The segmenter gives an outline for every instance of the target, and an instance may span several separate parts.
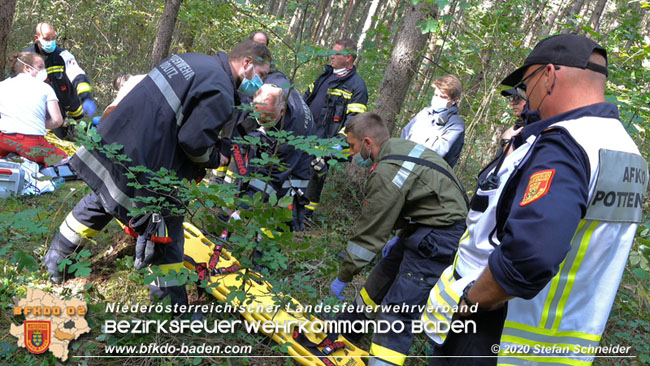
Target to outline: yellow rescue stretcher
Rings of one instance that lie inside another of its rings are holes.
[[[228,302],[227,298],[231,288],[242,288],[244,278],[243,273],[238,261],[226,250],[220,245],[216,245],[205,237],[197,228],[188,223],[184,223],[185,232],[184,237],[185,265],[188,269],[197,271],[200,278],[208,280],[209,285],[205,288],[206,292],[223,302]],[[362,358],[368,358],[368,353],[348,341],[340,335],[330,336],[323,333],[298,332],[298,328],[294,327],[292,333],[264,333],[279,344],[291,344],[287,352],[299,363],[306,366],[366,366]],[[247,298],[243,303],[247,305],[240,308],[242,317],[248,322],[263,322],[271,320],[279,324],[306,322],[322,322],[317,318],[297,312],[287,312],[281,306],[277,307],[274,299],[281,295],[272,293],[272,286],[266,281],[253,279],[260,276],[250,272],[245,286]],[[263,308],[272,312],[249,312],[241,308],[256,309]],[[285,303],[290,302],[296,305],[300,305],[294,298],[285,298]],[[229,301],[234,306],[238,306],[241,302],[236,299]],[[302,329],[311,329],[307,326]]]

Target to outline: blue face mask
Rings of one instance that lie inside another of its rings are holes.
[[[48,41],[42,40],[41,38],[40,42],[40,46],[43,51],[47,53],[52,53],[56,48],[56,40]]]
[[[246,95],[251,96],[263,85],[263,81],[261,79],[258,75],[255,75],[253,79],[251,80],[244,78],[238,89],[241,92]]]
[[[368,168],[372,166],[373,162],[371,158],[370,154],[368,154],[368,158],[364,159],[361,154],[362,148],[363,150],[363,144],[359,153],[355,154],[354,159],[353,161],[360,166],[364,168]]]

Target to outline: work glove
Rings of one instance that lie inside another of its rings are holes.
[[[337,278],[331,283],[330,288],[330,290],[331,294],[335,296],[340,300],[344,300],[347,299],[340,294],[344,291],[344,290],[348,284],[349,283],[342,282]]]
[[[397,236],[393,238],[388,242],[387,243],[382,250],[382,255],[384,258],[388,256],[393,246],[399,241],[399,236],[398,238]]]
[[[311,166],[314,171],[319,175],[325,174],[326,173],[328,169],[328,165],[326,161],[322,158],[316,158],[311,161]]]
[[[100,124],[101,118],[103,117],[99,116],[96,116],[92,118],[92,125],[95,126],[99,126]]]
[[[134,268],[137,270],[144,268],[152,262],[154,254],[155,243],[146,239],[144,235],[140,235],[137,239],[136,248],[136,253],[134,263]]]
[[[93,98],[87,98],[83,103],[82,105],[84,113],[88,116],[92,116],[95,114],[97,107],[95,103],[92,99]]]

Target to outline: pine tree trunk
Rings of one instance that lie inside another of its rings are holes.
[[[324,23],[316,39],[316,44],[321,45],[325,44],[324,40],[325,41],[329,36],[333,27],[334,21],[339,14],[338,8],[334,8],[333,3],[325,18]]]
[[[347,28],[351,11],[354,5],[357,0],[350,0],[348,4],[343,23],[339,34],[339,38],[343,38],[345,34],[346,28]]]
[[[156,67],[162,60],[168,56],[176,21],[182,0],[165,0],[165,6],[159,24],[157,36],[155,40],[152,55],[151,68]]]
[[[6,52],[9,35],[13,22],[13,18],[15,11],[16,0],[3,0],[0,3],[0,81],[5,79],[5,69],[6,61],[8,57]]]
[[[313,27],[313,31],[311,37],[312,41],[316,42],[316,38],[321,27],[323,23],[324,18],[328,15],[329,15],[329,10],[331,10],[331,6],[327,6],[331,4],[332,0],[323,0],[320,10],[318,18],[318,21],[315,27]],[[327,7],[328,8],[330,9],[326,12]]]
[[[279,17],[284,14],[287,0],[280,0],[280,2],[276,12],[275,13],[276,17],[280,18]]]
[[[399,114],[411,82],[421,58],[421,52],[426,46],[428,34],[423,34],[417,24],[428,16],[436,17],[437,12],[427,7],[423,0],[417,5],[410,5],[389,62],[377,91],[377,106],[375,110],[386,122],[390,131],[394,129],[396,116]]]
[[[362,49],[363,43],[366,37],[367,31],[371,28],[372,22],[372,18],[375,14],[379,4],[379,0],[372,0],[372,2],[369,10],[359,39],[357,45],[357,53]]]
[[[598,30],[602,16],[603,13],[606,6],[608,2],[608,0],[599,0],[596,5],[589,21],[589,25],[596,31]]]

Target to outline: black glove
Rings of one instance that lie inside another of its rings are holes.
[[[154,256],[155,243],[146,239],[144,236],[138,236],[136,246],[136,251],[134,263],[134,267],[137,271],[149,265],[152,261]]]

